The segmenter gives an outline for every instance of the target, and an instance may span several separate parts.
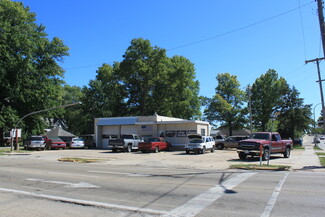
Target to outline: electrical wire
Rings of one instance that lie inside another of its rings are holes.
[[[300,0],[298,0],[299,8],[300,18],[302,31],[302,35],[303,41],[304,49],[305,61],[307,58],[306,51],[306,47],[305,34],[303,22],[302,15]]]
[[[237,28],[221,34],[204,39],[193,42],[178,46],[173,48],[167,49],[167,51],[169,51],[181,48],[190,46],[196,44],[211,40],[236,32],[255,26],[268,21],[274,19],[292,12],[302,8],[303,7],[307,6],[313,3],[313,1],[305,4],[303,5],[285,12],[279,14],[263,20],[255,22],[256,23],[249,24],[245,26]]]

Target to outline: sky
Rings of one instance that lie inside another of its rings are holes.
[[[46,25],[45,30],[49,38],[58,37],[70,48],[69,54],[60,65],[65,71],[64,79],[67,84],[73,86],[87,86],[90,80],[95,79],[97,69],[104,63],[111,64],[115,61],[123,61],[122,56],[134,38],[148,39],[151,45],[166,49],[168,58],[177,55],[186,57],[194,64],[196,72],[196,78],[200,83],[200,96],[212,97],[218,84],[216,78],[219,73],[228,73],[236,75],[242,89],[253,84],[255,80],[270,69],[275,69],[279,76],[285,78],[291,87],[295,86],[306,104],[312,104],[312,111],[318,118],[321,108],[321,100],[316,63],[305,64],[306,60],[324,57],[318,18],[317,3],[313,0],[234,0],[230,1],[220,0],[84,0],[22,0],[21,2],[36,14],[36,23]],[[324,60],[320,64],[321,75],[324,79]]]

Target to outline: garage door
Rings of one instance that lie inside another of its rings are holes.
[[[133,125],[124,125],[126,126],[121,126],[121,134],[135,134],[139,133],[137,131],[137,126]]]
[[[107,135],[118,135],[119,133],[119,126],[103,126],[102,129],[102,134]]]

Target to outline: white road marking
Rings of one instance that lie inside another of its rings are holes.
[[[133,173],[127,173],[117,172],[101,171],[89,171],[87,172],[95,173],[110,174],[124,175],[131,176],[143,176],[148,177],[153,176],[149,174]]]
[[[52,172],[48,172],[48,174],[54,174],[61,175],[76,176],[84,177],[93,178],[98,178],[98,176],[94,176],[84,175],[78,174],[64,173]]]
[[[272,211],[278,197],[281,191],[282,187],[286,180],[289,174],[290,173],[286,173],[283,178],[282,178],[273,192],[270,199],[269,200],[265,208],[263,213],[262,213],[261,217],[266,217],[270,216],[271,212]]]
[[[52,183],[54,184],[67,185],[63,187],[76,188],[99,188],[99,186],[93,185],[89,183],[83,182],[77,183],[73,183],[57,181],[50,181],[39,179],[29,178],[24,179],[27,181],[41,182],[46,183]]]
[[[29,192],[17,190],[12,189],[0,188],[0,191],[12,193],[21,194],[35,197],[40,198],[49,199],[49,200],[65,202],[84,205],[99,207],[115,209],[117,209],[125,211],[140,212],[157,215],[164,215],[168,212],[161,210],[155,210],[151,209],[134,207],[107,203],[84,200],[75,199],[71,198],[61,197],[49,195],[33,193],[34,192]]]
[[[186,203],[172,210],[166,215],[164,216],[175,216],[190,217],[195,216],[200,212],[210,205],[215,201],[225,194],[225,190],[230,190],[235,187],[239,184],[252,176],[256,174],[256,172],[252,172],[254,173],[242,173],[232,178],[231,178],[220,184],[219,184],[205,192],[193,198]]]

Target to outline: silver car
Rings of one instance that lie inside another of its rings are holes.
[[[71,142],[69,142],[69,147],[72,148],[85,148],[85,144],[83,139],[79,138],[72,138]]]
[[[29,150],[30,149],[44,150],[45,149],[46,141],[45,143],[45,138],[42,136],[31,136],[27,138],[24,143],[24,148]]]

